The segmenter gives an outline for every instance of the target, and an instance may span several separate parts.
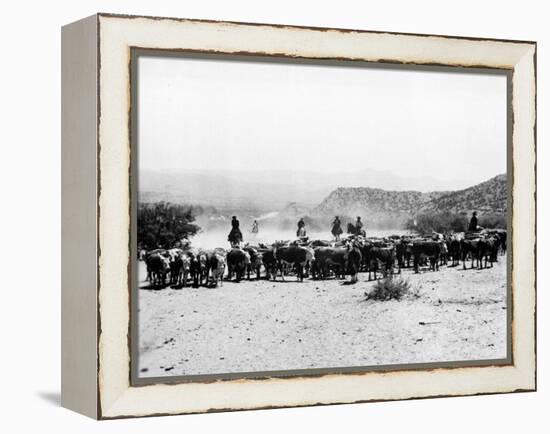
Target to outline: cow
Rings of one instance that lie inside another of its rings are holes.
[[[160,255],[164,257],[169,258],[169,255],[167,250],[158,248],[160,249],[158,249],[150,250],[144,254],[144,258],[145,263],[147,263],[147,259],[149,256],[156,255]],[[148,268],[147,269],[147,275],[146,279],[147,281],[152,282],[153,278]]]
[[[256,279],[260,279],[261,266],[263,262],[262,257],[262,253],[256,248],[251,246],[247,246],[243,249],[250,255],[250,263],[247,267],[247,279],[250,280],[250,275],[253,270],[256,274]]]
[[[350,283],[356,283],[358,280],[358,273],[360,269],[362,261],[362,256],[360,248],[361,242],[356,241],[347,246],[348,253],[347,260],[347,271],[350,275]]]
[[[385,245],[381,247],[367,244],[363,250],[366,255],[366,262],[368,269],[368,280],[371,281],[371,271],[374,271],[374,279],[377,280],[377,276],[376,274],[379,269],[379,262],[383,267],[383,276],[392,273],[396,257],[396,250],[394,245]]]
[[[216,288],[219,280],[221,286],[223,286],[223,275],[225,270],[226,264],[226,258],[225,253],[217,249],[210,255],[209,260],[209,267],[211,271],[213,284]]]
[[[277,266],[276,264],[276,260],[274,256],[274,252],[272,248],[263,247],[258,249],[258,253],[261,255],[262,263],[265,269],[266,273],[266,279],[269,280],[272,275],[275,280]]]
[[[178,248],[170,249],[168,252],[170,272],[170,284],[176,287],[182,286],[184,287],[186,286],[188,277],[190,273],[191,258],[189,252]]]
[[[170,278],[170,285],[179,285],[179,280],[180,274],[183,267],[183,262],[182,258],[183,252],[181,249],[174,248],[167,251],[168,255],[169,262]]]
[[[438,242],[439,242],[441,246],[440,265],[447,265],[448,261],[449,251],[447,242],[443,239],[439,239]]]
[[[326,279],[331,271],[335,273],[336,279],[340,277],[345,278],[345,274],[347,266],[348,249],[344,247],[318,247],[314,249],[314,259],[312,268],[313,278],[319,278]]]
[[[396,249],[396,257],[400,268],[410,268],[411,265],[412,253],[413,238],[409,236],[402,236],[400,241],[395,243]]]
[[[500,239],[500,244],[501,250],[503,254],[506,254],[507,248],[507,232],[505,229],[501,229],[496,231]]]
[[[478,245],[478,263],[480,269],[484,268],[483,261],[485,259],[485,269],[489,260],[492,269],[493,265],[493,262],[496,262],[499,249],[500,249],[500,241],[498,236],[485,236],[480,239]]]
[[[190,249],[185,252],[189,262],[189,275],[193,283],[192,285],[196,288],[199,287],[201,276],[201,266],[199,261],[199,257],[200,251],[196,249]]]
[[[244,278],[247,268],[251,263],[250,259],[250,255],[244,250],[240,248],[232,248],[228,253],[226,258],[227,262],[228,271],[227,280],[231,280],[234,273],[237,283]]]
[[[425,240],[423,241],[414,241],[412,244],[412,253],[413,257],[414,269],[415,273],[419,273],[419,267],[421,259],[425,257],[429,259],[430,265],[430,269],[434,271],[439,270],[439,262],[442,251],[442,241],[435,241]]]
[[[207,287],[210,273],[210,260],[211,252],[204,250],[198,251],[198,260],[199,286],[203,285],[204,282]]]
[[[164,286],[166,282],[166,278],[170,270],[170,262],[168,257],[161,253],[158,252],[147,255],[146,260],[147,273],[153,286]]]
[[[405,267],[405,261],[407,257],[407,262],[410,263],[410,255],[407,256],[408,241],[402,238],[396,239],[394,243],[395,247],[395,253],[398,265],[400,269]]]
[[[447,241],[447,243],[448,255],[451,261],[451,266],[458,266],[461,258],[461,245],[460,240],[453,236]]]
[[[282,280],[284,280],[285,270],[286,265],[295,266],[298,281],[303,281],[304,275],[304,268],[314,260],[314,250],[308,247],[295,245],[283,246],[275,246],[274,248],[274,256],[277,266],[281,273]]]
[[[145,261],[146,257],[148,252],[144,249],[139,249],[138,252],[138,261]]]
[[[187,285],[187,280],[191,273],[191,264],[192,258],[190,254],[186,251],[182,251],[180,258],[181,262],[181,266],[179,269],[179,273],[176,279],[176,285],[184,287]]]
[[[465,238],[460,241],[460,250],[463,263],[463,269],[466,269],[466,261],[468,258],[469,254],[471,258],[471,268],[474,268],[474,261],[477,261],[476,268],[479,266],[479,247],[480,237],[476,238]]]
[[[491,235],[498,237],[500,250],[502,254],[505,254],[507,249],[507,231],[504,229],[492,229],[487,231],[488,234]]]

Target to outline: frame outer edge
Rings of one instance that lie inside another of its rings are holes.
[[[61,406],[95,419],[98,419],[97,356],[97,205],[97,110],[98,106],[97,77],[97,14],[76,22],[63,26],[61,34],[62,56],[62,122],[61,129],[62,151],[62,308],[61,334],[62,348],[61,361]]]

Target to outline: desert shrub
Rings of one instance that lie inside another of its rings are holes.
[[[401,277],[395,277],[391,275],[376,282],[371,292],[367,294],[367,299],[371,299],[383,301],[392,299],[399,300],[404,296],[411,293],[411,285],[407,280]]]
[[[449,212],[440,212],[442,213],[421,214],[417,215],[416,218],[408,220],[406,225],[406,229],[420,233],[430,233],[434,231],[439,233],[452,232],[462,232],[466,230],[467,226],[467,217],[462,214],[457,214]]]
[[[138,246],[146,249],[161,248],[171,248],[179,241],[195,234],[200,230],[199,226],[194,223],[196,214],[195,209],[191,206],[185,206],[163,202],[148,204],[139,204],[137,212],[137,236]]]
[[[503,214],[485,214],[478,217],[478,225],[484,228],[491,229],[499,228],[500,229],[506,229],[507,225],[506,224],[506,216]]]

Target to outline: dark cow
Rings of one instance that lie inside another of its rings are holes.
[[[442,251],[442,241],[434,241],[426,240],[424,241],[414,241],[412,244],[412,251],[414,266],[415,273],[419,273],[419,267],[421,259],[425,257],[429,259],[430,263],[430,269],[434,271],[439,270],[439,262]]]
[[[396,243],[396,254],[400,268],[410,268],[411,265],[412,253],[413,238],[409,236],[402,236],[399,247]],[[401,263],[399,263],[400,255],[397,253],[401,251],[402,253],[402,258]]]
[[[503,254],[506,254],[507,248],[507,232],[505,229],[501,229],[497,231],[497,235],[499,236],[500,240],[500,246]]]
[[[231,280],[234,273],[237,283],[244,278],[247,268],[250,264],[250,256],[247,252],[240,248],[232,248],[228,253],[226,258],[227,262],[228,271],[227,280]]]
[[[476,269],[479,265],[479,246],[480,238],[465,238],[460,241],[460,252],[463,263],[463,269],[466,269],[466,261],[470,256],[471,260],[471,268],[474,268],[474,261],[476,261]]]
[[[347,271],[350,275],[350,282],[355,284],[358,280],[358,273],[360,269],[362,261],[362,256],[359,243],[356,242],[351,244],[347,248],[348,252],[347,263]]]
[[[487,267],[487,263],[490,262],[492,268],[493,266],[493,262],[497,261],[498,252],[500,248],[500,241],[498,236],[487,236],[480,239],[478,245],[478,263],[480,269],[484,268],[483,262],[485,259],[485,267]]]
[[[314,254],[315,258],[313,262],[312,273],[314,278],[320,278],[324,279],[328,277],[331,271],[335,274],[336,278],[340,277],[345,278],[345,274],[347,266],[347,260],[348,252],[347,248],[341,247],[318,247],[314,249]]]
[[[368,269],[368,280],[371,281],[371,272],[374,271],[374,279],[377,280],[377,271],[380,271],[380,263],[382,266],[382,272],[384,276],[392,273],[396,258],[396,250],[394,245],[385,245],[381,247],[367,244],[363,250],[366,256],[366,262]]]
[[[148,257],[153,255],[157,255],[157,254],[169,259],[169,254],[167,250],[165,249],[155,249],[145,253],[144,260],[147,265],[147,259]],[[151,282],[152,284],[153,280],[153,277],[149,269],[149,267],[147,267],[147,278],[146,276],[147,281]]]
[[[248,280],[250,280],[250,275],[253,270],[256,274],[256,279],[260,279],[261,266],[263,262],[262,257],[262,253],[256,248],[251,246],[247,246],[243,249],[250,255],[250,263],[248,266],[246,271]]]
[[[398,239],[400,240],[395,240],[394,244],[395,246],[395,252],[398,265],[400,269],[405,267],[405,262],[407,257],[407,253],[408,241],[404,239]],[[410,253],[408,256],[408,262],[410,262]]]
[[[309,262],[310,265],[314,257],[314,252],[312,248],[295,245],[290,245],[288,246],[278,246],[274,247],[274,257],[276,261],[278,270],[281,272],[282,279],[284,280],[285,268],[286,265],[295,266],[298,281],[303,281],[304,275],[304,269]]]
[[[146,264],[148,276],[153,286],[164,286],[166,282],[166,278],[170,270],[170,261],[168,257],[161,253],[158,252],[147,255],[146,260]]]
[[[272,275],[275,280],[276,276],[276,271],[277,267],[276,260],[274,254],[273,248],[261,248],[257,251],[261,254],[262,262],[266,272],[266,279],[269,280]]]
[[[182,258],[183,250],[175,248],[167,251],[168,255],[169,262],[170,276],[170,285],[179,285],[180,275],[183,268],[183,260]]]
[[[502,254],[505,254],[507,250],[507,231],[504,229],[492,229],[487,231],[488,234],[491,235],[498,237],[500,250]]]
[[[460,262],[461,256],[461,244],[460,240],[454,237],[451,237],[447,242],[448,255],[450,260],[451,260],[451,266],[458,266]]]

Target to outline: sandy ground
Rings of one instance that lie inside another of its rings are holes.
[[[401,274],[409,281],[416,296],[407,297],[399,301],[365,301],[365,293],[372,289],[374,282],[367,282],[367,273],[360,273],[359,283],[346,285],[336,280],[296,282],[293,276],[282,282],[264,281],[224,282],[223,287],[151,290],[139,289],[139,377],[146,377],[360,366],[506,358],[506,261],[502,256],[492,269],[463,271],[461,267],[442,267],[439,272],[422,271],[419,275],[408,269]],[[144,266],[140,263],[140,280],[144,280]]]

